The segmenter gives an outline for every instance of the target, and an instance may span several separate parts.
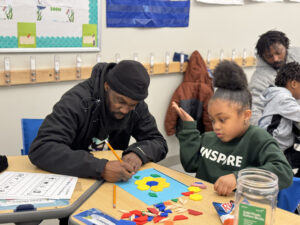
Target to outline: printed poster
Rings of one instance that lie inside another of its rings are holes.
[[[0,0],[0,49],[20,48],[75,48],[88,48],[93,47],[95,48],[99,46],[98,16],[98,0],[12,0]]]

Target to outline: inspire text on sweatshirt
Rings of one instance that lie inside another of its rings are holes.
[[[203,158],[206,158],[212,161],[214,161],[220,164],[225,165],[237,167],[241,167],[241,165],[243,157],[241,156],[230,155],[226,156],[226,155],[215,150],[210,149],[203,147],[200,150],[200,152]]]

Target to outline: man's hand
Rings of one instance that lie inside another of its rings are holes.
[[[214,190],[220,195],[224,195],[226,196],[230,194],[236,187],[237,182],[236,179],[235,175],[233,173],[231,174],[225,175],[218,178],[214,185]]]
[[[180,107],[179,107],[177,103],[173,101],[172,104],[172,108],[175,109],[179,117],[184,121],[194,121],[194,119],[186,112]]]
[[[106,164],[102,173],[102,176],[105,181],[111,182],[126,181],[130,179],[134,173],[134,170],[132,166],[125,162],[121,162],[117,160],[113,161],[108,161]]]
[[[126,162],[132,166],[134,170],[134,172],[137,172],[140,168],[142,166],[142,162],[141,160],[135,153],[131,152],[123,156],[122,160],[125,162]]]

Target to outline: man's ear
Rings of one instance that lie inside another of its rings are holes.
[[[104,84],[104,89],[107,93],[107,91],[109,87],[108,83],[105,81]]]

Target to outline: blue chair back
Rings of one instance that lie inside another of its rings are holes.
[[[293,180],[293,184],[289,187],[280,191],[278,195],[278,201],[277,206],[280,208],[291,212],[294,213],[300,203],[300,178],[296,177],[294,177]]]
[[[21,119],[22,132],[23,144],[23,149],[21,149],[21,154],[24,155],[28,155],[30,146],[32,142],[37,135],[39,129],[43,121],[43,119],[28,119],[22,118],[24,119]]]

